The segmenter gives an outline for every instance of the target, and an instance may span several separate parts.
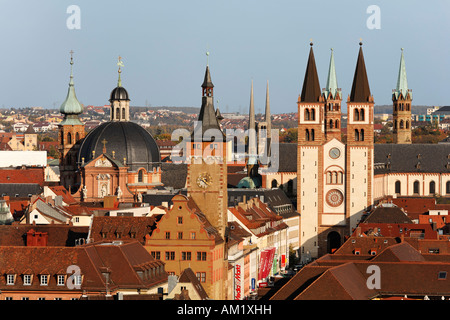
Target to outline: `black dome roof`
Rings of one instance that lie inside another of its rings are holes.
[[[111,93],[110,96],[110,100],[108,101],[121,100],[130,100],[129,97],[127,90],[123,87],[119,86],[115,88],[114,88]]]
[[[159,149],[153,137],[143,128],[136,123],[125,121],[112,121],[100,125],[89,132],[82,142],[78,155],[78,163],[82,163],[82,157],[87,164],[92,158],[92,151],[95,150],[95,157],[103,153],[103,140],[106,139],[106,154],[112,157],[112,152],[115,151],[115,159],[123,164],[123,158],[126,158],[126,166],[128,166],[130,171],[136,171],[143,167],[148,171],[159,166],[161,161]]]

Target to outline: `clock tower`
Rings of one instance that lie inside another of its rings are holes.
[[[194,125],[194,130],[191,136],[191,142],[190,155],[187,159],[188,165],[187,186],[188,194],[195,202],[201,211],[209,221],[219,232],[221,236],[225,239],[225,232],[227,224],[227,176],[226,153],[226,140],[223,132],[217,119],[213,101],[213,92],[214,86],[211,80],[209,67],[207,65],[204,80],[202,87],[202,103],[198,120]]]

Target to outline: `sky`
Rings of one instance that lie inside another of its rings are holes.
[[[201,107],[201,87],[207,62],[210,67],[216,105],[222,113],[233,112],[248,113],[251,82],[254,83],[255,112],[264,112],[266,84],[269,80],[271,114],[296,112],[298,97],[301,91],[310,45],[312,39],[321,88],[325,87],[330,55],[330,48],[334,50],[338,85],[343,91],[343,107],[350,91],[361,38],[370,86],[376,105],[392,104],[391,95],[396,85],[401,49],[404,50],[409,88],[413,91],[413,105],[450,105],[447,92],[450,81],[449,59],[450,1],[444,0],[427,1],[347,0],[336,1],[326,0],[311,1],[291,0],[167,0],[163,1],[71,0],[0,0],[0,20],[1,40],[0,107],[30,107],[59,108],[66,96],[70,72],[70,50],[74,51],[73,71],[77,98],[85,105],[107,105],[110,93],[117,84],[117,60],[120,55],[123,59],[122,84],[128,91],[132,106],[160,106]],[[79,29],[70,29],[66,23],[79,21]],[[78,5],[79,15],[67,10],[70,5]],[[367,10],[372,5],[378,6],[379,12]]]

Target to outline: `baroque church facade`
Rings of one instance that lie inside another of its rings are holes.
[[[110,94],[110,121],[103,123],[86,134],[84,125],[80,120],[79,116],[83,113],[83,107],[76,97],[73,78],[73,58],[71,57],[71,72],[68,93],[66,99],[59,109],[64,118],[59,126],[60,174],[61,183],[78,200],[86,202],[102,201],[106,196],[113,196],[122,201],[141,201],[143,192],[161,185],[161,161],[159,149],[153,137],[145,129],[129,120],[129,104],[130,100],[127,90],[122,86],[120,65],[117,85]]]

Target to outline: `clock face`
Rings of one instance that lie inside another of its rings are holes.
[[[332,148],[329,152],[330,157],[334,159],[337,159],[340,155],[340,150],[337,148]]]
[[[328,191],[326,195],[326,200],[327,204],[333,207],[337,207],[341,205],[343,202],[343,195],[340,190],[335,189],[331,189],[333,190]]]
[[[211,184],[212,180],[212,179],[209,173],[201,173],[197,178],[196,182],[199,187],[205,189]]]

